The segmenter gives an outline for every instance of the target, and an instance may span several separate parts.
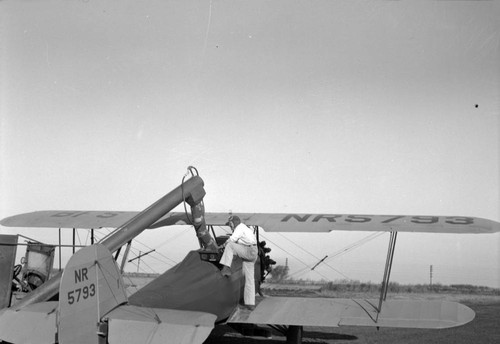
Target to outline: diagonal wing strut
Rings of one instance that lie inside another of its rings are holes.
[[[381,287],[381,291],[379,301],[378,308],[376,308],[377,312],[377,317],[375,321],[376,322],[378,321],[378,317],[382,309],[382,305],[386,298],[388,289],[394,254],[396,242],[398,231],[391,231],[390,236],[387,255],[382,283]]]

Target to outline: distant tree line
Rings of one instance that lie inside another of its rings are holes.
[[[288,266],[279,265],[275,265],[270,272],[271,277],[267,279],[266,280],[270,282],[279,283],[280,283],[288,279],[289,270]]]
[[[313,280],[294,279],[289,277],[289,266],[276,265],[270,273],[271,276],[266,279],[266,282],[273,283],[301,285],[312,285],[321,286],[321,291],[342,292],[351,292],[374,293],[380,292],[381,287],[381,283],[365,282],[361,282],[357,280],[343,280],[329,281],[323,280],[319,281]],[[425,284],[401,284],[397,282],[389,282],[388,292],[393,293],[446,293],[469,294],[496,295],[500,295],[500,289],[483,286],[477,286],[469,284],[461,284],[443,285],[438,283],[433,285]]]
[[[427,284],[401,284],[397,282],[390,282],[388,288],[388,292],[393,293],[445,293],[468,294],[500,295],[500,289],[498,289],[482,286],[476,286],[468,284],[455,284],[449,285],[435,284],[431,285]],[[347,291],[350,292],[368,292],[375,293],[380,292],[381,287],[380,283],[353,281],[334,282],[330,281],[322,284],[322,290],[341,292]]]

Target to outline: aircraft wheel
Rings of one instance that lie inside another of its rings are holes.
[[[302,344],[303,327],[301,326],[289,326],[288,328],[287,335],[287,339],[286,343],[289,344]]]
[[[26,276],[26,280],[31,290],[33,290],[37,288],[44,283],[44,279],[41,274],[31,271],[33,272],[28,272]]]

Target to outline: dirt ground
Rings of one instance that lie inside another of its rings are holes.
[[[458,301],[468,306],[476,312],[476,318],[471,322],[463,326],[449,329],[435,330],[384,328],[379,330],[375,328],[346,326],[335,328],[305,328],[303,342],[308,343],[335,344],[384,343],[464,343],[500,343],[500,298],[496,297],[464,296],[455,295],[447,298]],[[216,327],[204,344],[281,344],[286,342],[285,337],[274,330],[271,339],[255,337],[244,337],[225,325]]]

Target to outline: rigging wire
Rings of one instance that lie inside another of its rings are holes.
[[[167,243],[173,242],[173,241],[178,239],[180,237],[185,235],[191,228],[187,227],[185,228],[184,228],[182,232],[178,233],[171,237],[158,244],[158,247],[160,247],[166,244]]]
[[[327,259],[324,261],[328,261],[332,259],[343,255],[347,253],[376,238],[386,233],[387,232],[377,232],[369,235],[333,253],[329,254]]]
[[[86,236],[84,245],[87,245],[88,241],[91,231],[92,230],[87,230],[87,234]]]
[[[178,264],[178,262],[157,251],[155,251],[156,254],[167,260],[167,261],[163,260],[159,258],[155,255],[151,255],[150,257],[160,262],[161,263],[169,265],[171,267],[177,264]],[[140,241],[134,238],[134,242],[140,245],[148,250],[151,250],[152,248]],[[139,249],[132,246],[130,250],[136,257],[138,254]],[[98,236],[95,235],[96,239],[99,240]],[[152,269],[150,270],[154,271],[156,270]]]
[[[277,233],[277,234],[298,248],[310,255],[314,258],[318,260],[321,258],[319,258],[305,249],[299,245],[298,245],[293,241],[288,238],[282,234],[278,232]]]
[[[283,238],[287,240],[294,245],[310,255],[316,259],[317,260],[321,260],[313,254],[306,250],[302,247],[298,245],[294,242],[280,233],[276,233],[278,234]],[[345,277],[345,278],[349,278],[349,277],[340,271],[336,269],[330,265],[326,263],[326,259],[322,258],[324,259],[322,263],[328,267],[335,272]],[[311,270],[314,271],[314,270],[315,265]],[[316,264],[317,265],[320,263]]]
[[[166,256],[160,252],[156,251],[155,252],[155,253],[166,259],[170,261],[170,262],[163,261],[154,255],[150,256],[159,261],[163,263],[169,264],[171,266],[176,265],[178,262]],[[145,244],[139,241],[136,240],[134,241],[141,245],[148,250],[152,250],[152,248]],[[133,247],[132,245],[131,250],[132,252],[133,250],[135,255],[136,254],[137,256],[137,251],[140,251],[139,248]]]
[[[170,261],[171,262],[164,261],[154,255],[149,255],[149,257],[163,263],[167,264],[171,266],[175,265],[179,262],[177,262],[170,258],[164,255],[160,252],[156,251],[153,252],[155,253],[166,259]],[[139,255],[137,253],[137,251],[142,252],[137,248],[131,247],[131,249],[135,255]],[[146,249],[150,250],[153,248],[151,248],[146,245],[142,244]]]
[[[79,245],[82,245],[82,243],[79,233],[78,229],[75,228],[75,232],[78,239]]]
[[[373,233],[335,252],[328,255],[326,259],[324,259],[322,263],[345,278],[349,279],[351,278],[340,271],[334,268],[326,262],[343,255],[378,237],[384,234],[386,232],[376,232],[378,233]],[[306,263],[295,257],[278,245],[267,238],[265,239],[269,241],[280,249],[293,257],[306,266],[290,275],[290,277],[296,277],[304,275],[310,271],[314,271],[327,279],[325,280],[330,280],[318,271],[312,269],[312,266]],[[302,247],[298,245],[280,233],[278,233],[281,237],[285,239],[311,256],[320,261],[320,259],[313,254],[306,250]],[[315,268],[318,264],[314,265]]]
[[[266,237],[261,233],[260,236],[264,238],[265,240],[270,242],[277,247],[292,257],[297,260],[301,263],[306,266],[308,266],[309,265],[305,262],[296,257],[291,253],[286,250],[278,245],[274,242],[268,238]]]
[[[130,263],[136,267],[138,267],[139,266],[139,268],[140,272],[145,273],[157,273],[154,269],[143,260],[141,260],[141,262],[140,267],[139,264],[138,262],[136,265],[135,261],[131,262]],[[144,265],[151,270],[149,272],[144,269],[143,265]]]
[[[261,232],[261,235],[265,240],[270,242],[277,247],[295,259],[307,267],[308,267],[308,264],[295,256],[283,248],[278,245],[274,242],[268,238],[266,238]],[[328,280],[328,278],[319,272],[314,270],[315,272],[324,278]]]

